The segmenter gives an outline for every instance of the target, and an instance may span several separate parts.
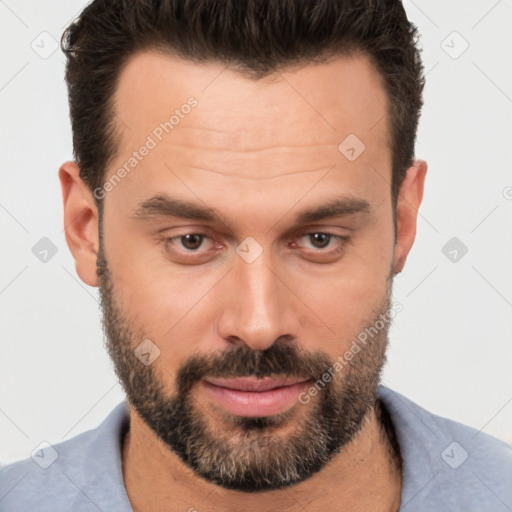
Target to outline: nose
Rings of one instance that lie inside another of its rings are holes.
[[[237,257],[234,267],[230,273],[222,291],[224,296],[223,305],[218,327],[220,336],[232,343],[239,344],[244,344],[255,350],[263,350],[270,347],[276,340],[282,337],[291,338],[298,338],[299,319],[295,310],[297,301],[288,287],[284,284],[286,281],[273,266],[270,258],[265,257],[265,252],[252,263],[248,263],[241,258]]]

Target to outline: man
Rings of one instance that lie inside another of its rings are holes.
[[[31,459],[10,465],[0,473],[0,510],[205,511],[499,511],[512,510],[512,452],[505,444],[485,434],[430,413],[379,383],[391,322],[401,305],[391,301],[392,277],[401,271],[414,241],[427,164],[413,157],[423,86],[423,70],[415,44],[416,32],[398,1],[199,1],[95,0],[68,29],[63,37],[76,162],[66,162],[60,167],[66,237],[81,280],[100,289],[107,347],[127,397],[97,429],[41,451],[39,465]]]

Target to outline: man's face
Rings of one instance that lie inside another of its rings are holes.
[[[394,259],[394,235],[391,193],[391,154],[388,142],[387,99],[378,74],[365,57],[343,58],[279,73],[256,82],[216,63],[192,64],[170,56],[145,53],[135,56],[123,71],[115,97],[118,130],[122,133],[117,157],[106,173],[106,181],[122,167],[131,169],[104,194],[103,241],[98,260],[99,280],[109,350],[134,411],[199,475],[224,487],[248,491],[276,489],[304,480],[321,469],[357,432],[374,401],[379,374],[384,360],[388,322],[349,360],[344,356],[360,334],[389,309]],[[306,382],[276,401],[240,404],[208,385],[204,379],[243,377],[282,377]],[[191,208],[176,212],[176,200],[216,214],[210,218],[188,218]],[[301,215],[336,203],[343,206],[335,216]],[[304,394],[330,367],[332,377],[317,394]],[[332,370],[335,361],[341,361],[342,369]],[[164,124],[175,114],[171,128]]]

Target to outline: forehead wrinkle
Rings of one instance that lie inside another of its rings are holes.
[[[231,178],[235,178],[242,179],[250,181],[259,181],[272,180],[278,178],[285,177],[297,174],[322,172],[333,166],[325,166],[318,169],[307,169],[295,171],[287,172],[278,175],[272,176],[260,177],[242,176],[236,175],[232,173],[219,171],[195,166],[188,167],[193,170],[197,170],[221,175],[226,176]]]
[[[199,146],[194,144],[188,144],[181,142],[180,143],[174,142],[173,146],[191,149],[198,149],[206,151],[218,151],[242,153],[256,153],[278,149],[282,149],[313,148],[330,147],[328,148],[337,147],[339,143],[331,142],[311,144],[298,144],[294,145],[288,144],[277,144],[273,145],[265,144],[265,145],[247,148],[238,148],[234,143],[226,147],[220,147],[218,144],[210,146],[203,145]]]
[[[289,117],[285,123],[281,115],[268,119],[268,123],[258,124],[253,121],[268,118],[264,116],[255,116],[253,112],[247,112],[247,115],[231,112],[231,116],[219,117],[214,110],[211,115],[205,115],[205,108],[201,104],[196,107],[195,112],[202,114],[199,120],[190,115],[174,128],[169,143],[173,145],[186,147],[233,151],[254,151],[284,148],[296,148],[335,145],[338,141],[339,135],[333,133],[331,129],[325,129],[316,117],[306,120],[302,117],[296,121],[301,123],[300,131],[296,128],[298,123],[291,121]]]

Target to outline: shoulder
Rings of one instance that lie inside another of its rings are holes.
[[[122,433],[128,422],[128,413],[125,403],[120,403],[109,415],[100,426],[61,443],[43,446],[32,454],[30,458],[10,464],[0,470],[0,510],[22,512],[35,510],[56,512],[62,510],[86,511],[113,509],[123,511],[131,511],[124,489],[121,464],[121,439]]]
[[[400,447],[403,463],[403,494],[402,507],[409,503],[409,507],[401,510],[433,510],[443,507],[450,510],[481,511],[501,511],[512,510],[512,448],[505,443],[483,432],[455,421],[433,414],[402,395],[382,385],[379,389],[379,397],[390,414]]]

